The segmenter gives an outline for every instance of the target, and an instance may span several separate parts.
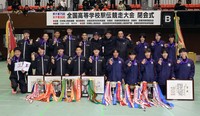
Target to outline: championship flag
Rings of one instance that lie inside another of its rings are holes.
[[[14,56],[14,49],[16,46],[16,41],[14,36],[13,31],[12,23],[10,17],[9,17],[8,21],[6,23],[6,45],[8,53],[7,54],[7,58],[10,58]]]
[[[175,12],[174,22],[175,34],[175,41],[178,45],[176,48],[177,52],[177,56],[178,54],[179,49],[184,48],[186,48],[184,41],[184,39],[181,31],[180,22],[180,17],[177,16],[177,12]]]

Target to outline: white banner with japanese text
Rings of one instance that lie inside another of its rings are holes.
[[[160,25],[161,23],[161,11],[54,11],[52,12],[47,12],[46,18],[46,22],[47,26],[83,26],[106,25],[114,26],[125,25],[145,25],[149,26],[154,25]]]

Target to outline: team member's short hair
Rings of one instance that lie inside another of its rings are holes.
[[[151,49],[150,48],[146,48],[144,51],[144,53],[151,53]]]
[[[146,40],[146,34],[145,33],[141,33],[139,36],[139,38],[144,37]]]
[[[54,33],[59,32],[60,34],[60,30],[54,30]]]
[[[14,53],[16,51],[20,51],[21,53],[21,49],[19,47],[15,47],[14,49]]]
[[[167,53],[168,55],[168,50],[165,48],[163,48],[161,52],[163,55],[163,53]]]
[[[63,49],[64,51],[64,47],[65,46],[61,45],[57,47],[57,50]]]
[[[44,46],[42,45],[37,48],[40,49],[44,50]]]
[[[157,34],[160,36],[161,36],[163,35],[159,32],[154,33]]]
[[[30,31],[29,30],[25,30],[24,29],[23,34],[27,33],[30,34]]]
[[[130,55],[137,55],[137,53],[133,50],[134,51],[130,51],[129,54]]]
[[[179,51],[179,53],[186,52],[188,52],[186,48],[181,48]]]
[[[119,54],[119,50],[117,49],[115,49],[111,52],[114,53],[116,50]]]
[[[175,38],[175,35],[173,34],[169,34],[169,36],[167,37],[171,38]]]

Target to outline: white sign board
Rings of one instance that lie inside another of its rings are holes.
[[[167,99],[170,100],[194,100],[194,89],[193,80],[167,80]]]
[[[97,26],[104,25],[116,26],[123,25],[129,26],[132,25],[150,25],[148,26],[157,25],[161,25],[161,11],[80,11],[50,11],[52,12],[47,12],[46,18],[46,22],[47,26],[86,26],[84,25],[90,26],[99,25]]]

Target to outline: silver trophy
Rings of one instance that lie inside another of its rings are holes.
[[[115,82],[110,82],[111,88],[111,92],[113,97],[115,92],[116,86],[117,83]]]
[[[73,80],[72,79],[68,79],[66,80],[67,86],[66,85],[67,93],[67,97],[71,97],[72,87]]]
[[[45,93],[45,85],[44,81],[43,81],[39,79],[37,81],[38,85],[38,89],[40,94],[43,93]]]
[[[88,97],[88,88],[87,90],[88,83],[88,79],[82,79],[82,97]]]
[[[61,81],[57,80],[53,80],[55,81],[52,81],[53,86],[57,97],[59,97],[61,93]]]
[[[152,83],[148,83],[147,85],[148,93],[148,97],[149,99],[153,99],[153,84]]]

